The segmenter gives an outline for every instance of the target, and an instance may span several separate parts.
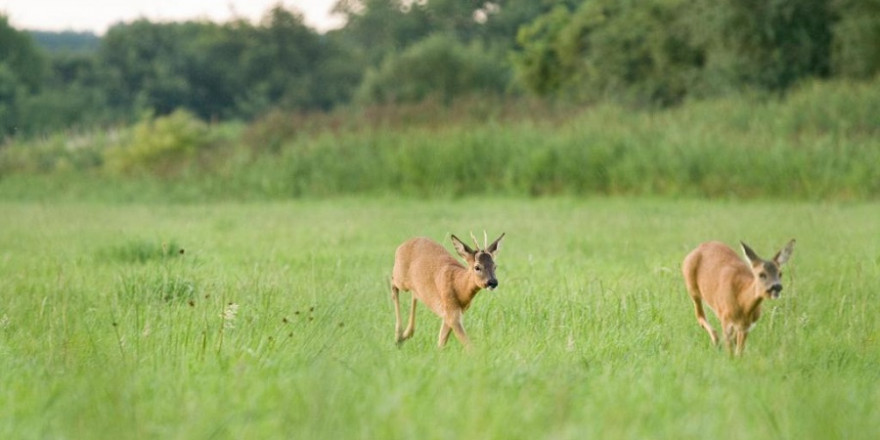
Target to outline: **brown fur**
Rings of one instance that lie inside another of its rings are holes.
[[[739,257],[732,249],[720,242],[707,242],[700,245],[686,256],[682,265],[682,272],[688,292],[693,302],[698,323],[708,332],[713,344],[718,344],[718,336],[706,319],[702,305],[703,301],[713,310],[720,321],[725,344],[731,353],[738,355],[743,352],[748,333],[760,316],[760,306],[764,299],[777,297],[782,289],[780,268],[789,258],[792,252],[795,240],[791,240],[784,249],[778,252],[772,260],[763,260],[743,242],[742,247],[748,263]]]
[[[399,344],[413,336],[416,304],[419,299],[442,320],[437,346],[444,347],[451,330],[465,347],[470,344],[462,324],[462,315],[470,306],[477,293],[484,288],[494,288],[496,285],[494,258],[503,235],[483,249],[471,249],[452,234],[452,241],[459,254],[465,261],[466,265],[457,260],[442,246],[433,240],[421,237],[408,240],[399,246],[396,251],[391,283],[391,294],[395,309],[396,322],[395,329],[396,342]],[[400,290],[413,292],[408,324],[406,330],[401,333],[401,322],[399,296]]]

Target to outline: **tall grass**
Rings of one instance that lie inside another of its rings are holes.
[[[527,104],[523,110],[472,101],[451,107],[423,105],[408,108],[411,112],[395,108],[313,116],[273,114],[243,130],[215,126],[204,151],[191,152],[191,142],[180,148],[139,138],[152,136],[139,129],[140,137],[122,136],[108,147],[81,149],[86,158],[72,160],[67,147],[47,155],[39,144],[8,144],[0,154],[0,193],[7,198],[32,198],[53,181],[63,180],[63,192],[107,194],[89,181],[132,187],[125,197],[190,199],[262,199],[353,194],[402,194],[411,196],[617,194],[744,198],[775,198],[809,200],[875,200],[880,191],[880,129],[880,88],[877,81],[865,83],[807,83],[783,99],[741,97],[690,103],[669,111],[643,112],[605,104],[576,110]],[[107,175],[102,154],[115,157],[132,148],[150,160],[138,168],[149,170],[149,164],[165,164],[152,171],[132,177]],[[192,124],[156,124],[149,127],[166,127],[174,133],[152,133],[162,139],[192,139],[193,133],[176,133]],[[79,174],[52,173],[61,164],[81,164]],[[165,151],[188,151],[185,157],[161,158]],[[188,171],[168,175],[168,163]],[[164,146],[162,151],[141,151],[153,145]],[[35,178],[40,171],[51,176]]]
[[[390,198],[360,198],[263,204],[163,205],[2,202],[0,209],[0,434],[4,438],[550,438],[873,438],[880,429],[880,352],[877,348],[880,265],[876,203],[713,202],[620,198],[509,200],[486,198],[424,201]],[[475,349],[469,354],[453,339],[444,351],[434,348],[440,321],[420,305],[414,337],[398,349],[393,340],[393,311],[387,279],[396,245],[412,235],[428,235],[448,245],[448,234],[482,229],[508,233],[498,259],[499,290],[479,294],[464,320]],[[682,257],[700,241],[716,238],[732,244],[742,238],[766,257],[793,236],[799,243],[785,273],[782,298],[766,303],[743,357],[735,360],[713,347],[696,322],[677,267]]]
[[[590,108],[562,120],[522,120],[511,122],[464,123],[443,127],[416,127],[312,136],[288,144],[279,157],[260,161],[252,172],[269,173],[281,187],[294,194],[332,194],[366,192],[400,192],[413,195],[512,194],[648,194],[819,199],[875,198],[880,192],[880,170],[872,164],[880,163],[880,119],[878,86],[810,85],[783,101],[761,101],[742,98],[691,104],[676,110],[655,113],[635,112],[612,106]]]

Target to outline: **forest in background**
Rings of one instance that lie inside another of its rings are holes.
[[[537,96],[582,104],[611,101],[638,108],[670,107],[692,100],[746,92],[780,96],[805,78],[864,80],[876,75],[880,61],[880,0],[716,0],[584,1],[339,0],[335,9],[347,18],[344,27],[322,34],[307,26],[298,10],[275,6],[258,24],[242,20],[220,23],[201,21],[161,23],[144,20],[117,24],[100,37],[89,34],[31,32],[10,27],[7,17],[0,15],[0,136],[26,136],[73,128],[130,123],[148,114],[162,116],[182,108],[207,121],[251,120],[272,110],[299,112],[329,111],[340,106],[409,103],[432,99],[447,103],[463,97],[506,97]]]
[[[880,171],[869,165],[880,162],[880,115],[877,72],[880,67],[880,0],[716,0],[583,1],[339,0],[335,10],[347,17],[344,27],[321,34],[307,26],[296,9],[271,8],[257,24],[242,19],[223,23],[200,21],[157,23],[144,20],[116,24],[104,35],[33,32],[15,29],[0,14],[0,190],[6,197],[31,199],[49,191],[93,198],[128,199],[135,196],[193,200],[208,198],[278,198],[360,193],[428,195],[495,194],[615,194],[852,199],[873,199],[880,196]]]

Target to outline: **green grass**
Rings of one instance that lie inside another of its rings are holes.
[[[499,439],[662,438],[873,438],[880,429],[880,324],[880,227],[877,204],[676,201],[642,198],[405,200],[391,197],[274,203],[192,205],[1,202],[0,224],[0,438],[495,438]],[[393,342],[393,313],[387,281],[395,247],[406,238],[423,234],[448,243],[448,233],[507,233],[498,261],[499,290],[479,294],[464,320],[475,349],[467,353],[454,338],[444,350],[434,348],[440,320],[420,306],[415,336],[398,349]],[[697,325],[678,271],[681,258],[701,240],[746,241],[765,257],[794,237],[798,239],[781,298],[767,304],[742,358],[734,359],[711,347],[707,335]]]

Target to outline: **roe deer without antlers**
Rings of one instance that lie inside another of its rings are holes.
[[[395,331],[397,345],[413,336],[416,305],[419,299],[437,315],[442,319],[438,342],[438,347],[444,347],[452,330],[463,345],[469,346],[469,341],[462,324],[462,315],[469,307],[476,294],[483,288],[492,290],[499,284],[496,277],[494,259],[504,234],[487,246],[484,232],[484,245],[482,250],[472,234],[476,248],[472,249],[452,234],[451,239],[456,250],[467,264],[463,265],[442,246],[433,240],[421,237],[408,240],[399,246],[396,251],[391,283],[391,296],[394,303],[396,320]],[[401,321],[399,295],[400,290],[412,292],[412,301],[407,328],[401,333]]]
[[[748,263],[740,258],[731,248],[720,242],[707,242],[700,245],[686,256],[681,266],[686,286],[694,305],[697,321],[709,334],[713,344],[718,345],[718,336],[706,319],[702,305],[703,300],[713,310],[720,321],[726,347],[731,354],[740,355],[743,351],[748,333],[760,316],[760,307],[763,299],[778,298],[782,289],[780,268],[791,256],[795,240],[793,239],[770,260],[761,259],[746,243],[740,243]],[[735,352],[733,346],[735,337]]]

